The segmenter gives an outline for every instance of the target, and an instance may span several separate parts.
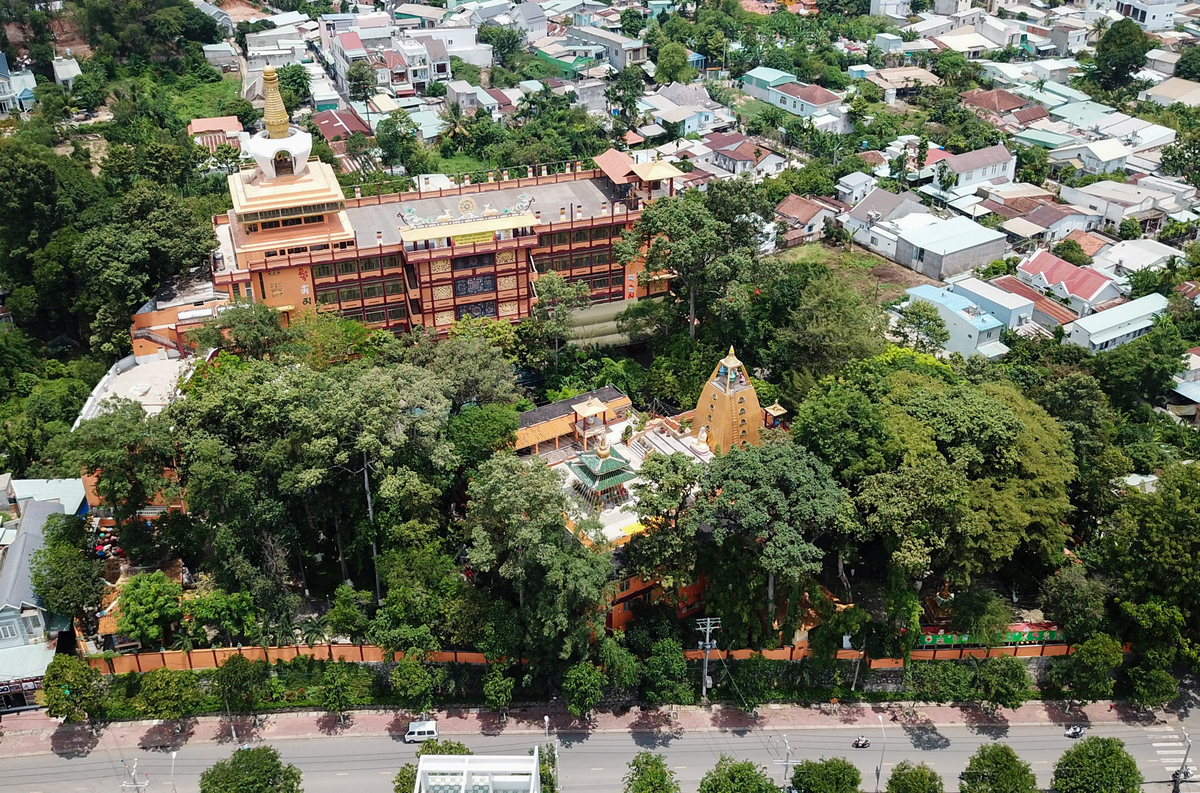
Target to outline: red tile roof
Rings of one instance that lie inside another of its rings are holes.
[[[216,132],[231,133],[239,133],[244,129],[237,116],[223,116],[221,117],[193,119],[187,126],[187,135],[192,136]]]
[[[1011,275],[1007,275],[992,279],[991,284],[1012,294],[1034,301],[1035,309],[1040,312],[1047,315],[1060,324],[1066,324],[1078,319],[1078,315],[1069,308],[1043,294]]]
[[[357,32],[352,31],[348,31],[338,34],[338,40],[344,52],[345,51],[360,49],[364,49],[362,42]]]
[[[1031,107],[1018,109],[1013,112],[1014,119],[1020,124],[1027,125],[1044,118],[1049,118],[1049,114],[1045,107],[1038,105]]]
[[[202,146],[212,153],[215,153],[218,146],[222,144],[228,144],[240,151],[240,141],[238,137],[231,137],[222,132],[216,132],[214,133],[209,133],[198,136],[198,145]]]
[[[775,208],[775,213],[779,215],[796,221],[802,224],[806,223],[814,217],[822,210],[821,206],[809,200],[794,194],[786,196]]]
[[[369,137],[373,136],[370,128],[355,114],[349,111],[327,110],[314,114],[313,120],[323,138],[327,141],[332,141],[336,138],[347,139],[355,132],[359,132]]]
[[[978,89],[960,94],[964,105],[1002,113],[1016,110],[1030,104],[1028,100],[1002,89],[996,89],[988,91]]]
[[[788,83],[775,88],[780,92],[799,99],[812,105],[818,106],[840,101],[840,97],[828,90],[816,85],[801,85],[797,83]]]
[[[1175,290],[1186,298],[1195,301],[1200,295],[1200,282],[1192,281],[1186,281],[1176,286]],[[1194,354],[1200,354],[1193,350],[1187,352]]]
[[[1093,256],[1110,243],[1105,240],[1100,238],[1081,229],[1075,229],[1065,239],[1072,240],[1078,243],[1081,247],[1086,255]]]
[[[1019,265],[1019,269],[1032,275],[1041,274],[1050,285],[1063,284],[1068,294],[1087,301],[1094,298],[1104,287],[1112,282],[1111,278],[1096,270],[1078,267],[1057,257],[1046,251],[1041,251],[1030,260]]]

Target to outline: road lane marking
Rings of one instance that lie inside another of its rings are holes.
[[[593,771],[601,771],[605,770],[601,767],[594,767],[589,770]]]
[[[1157,743],[1152,743],[1152,747],[1182,747],[1184,743],[1180,742],[1161,742]]]
[[[1161,749],[1157,750],[1157,754],[1162,755],[1182,755],[1186,753],[1186,749],[1171,749],[1165,750]]]
[[[344,776],[349,775],[349,772],[337,772],[336,776],[337,775],[340,776]]]
[[[686,766],[675,766],[674,769],[677,770],[684,770],[688,767]]]

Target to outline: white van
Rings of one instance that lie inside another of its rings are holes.
[[[409,723],[407,731],[404,737],[405,743],[417,743],[429,740],[435,740],[439,738],[437,723],[436,721],[418,721]]]

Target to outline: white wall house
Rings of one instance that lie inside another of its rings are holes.
[[[1094,353],[1111,349],[1143,336],[1152,329],[1154,319],[1167,309],[1168,299],[1160,294],[1154,293],[1138,299],[1080,319],[1064,326],[1065,337],[1063,342],[1082,347]]]
[[[905,290],[911,301],[923,301],[936,307],[950,337],[943,348],[946,352],[959,353],[967,357],[978,354],[994,361],[1008,352],[1009,348],[999,341],[1004,324],[965,296],[927,284]]]

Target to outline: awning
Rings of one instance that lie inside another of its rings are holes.
[[[658,160],[644,163],[637,163],[633,165],[633,172],[644,182],[652,182],[669,180],[683,175],[683,172],[669,162]]]
[[[1023,218],[1014,218],[1002,223],[1001,228],[1018,236],[1024,238],[1031,238],[1036,236],[1045,232],[1045,229]]]
[[[608,409],[606,404],[598,399],[594,397],[585,402],[571,406],[574,412],[580,416],[586,418],[605,413]]]

